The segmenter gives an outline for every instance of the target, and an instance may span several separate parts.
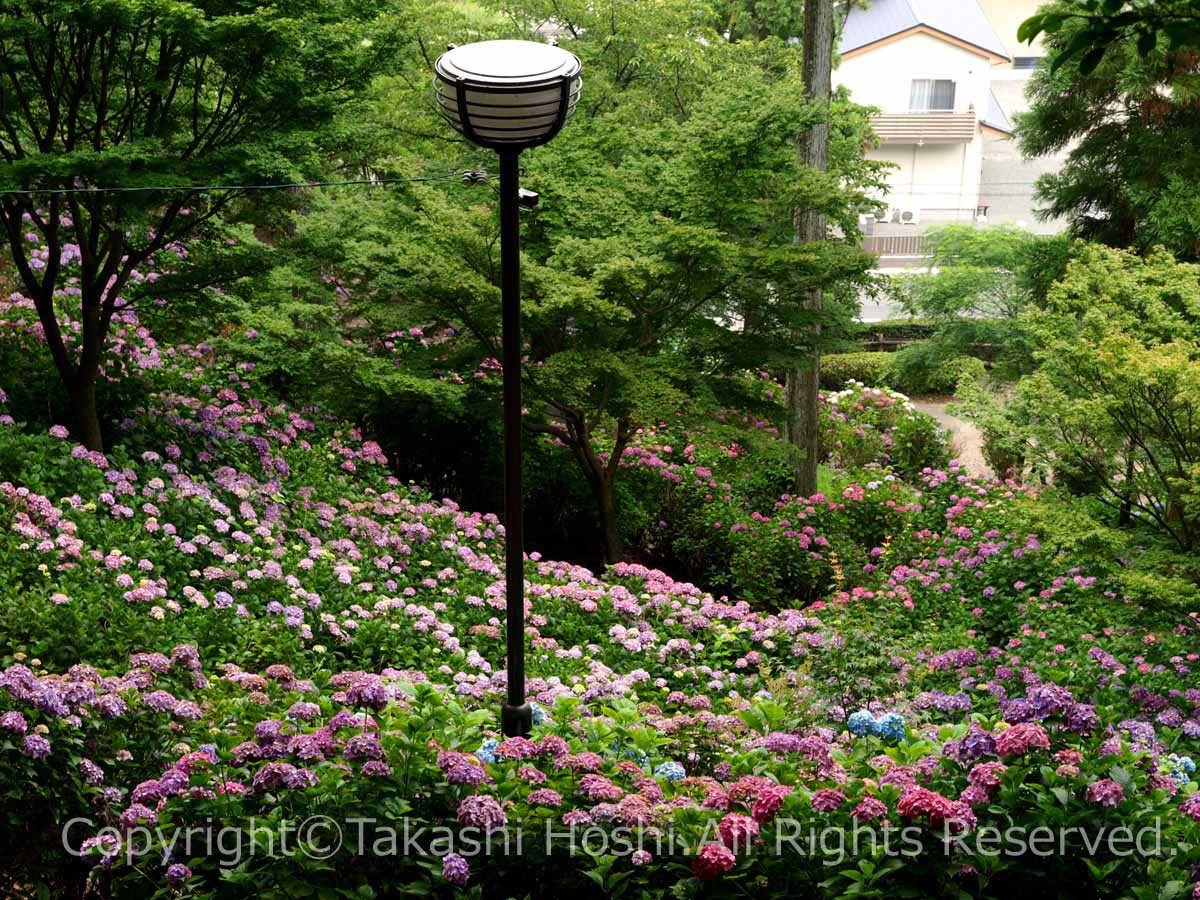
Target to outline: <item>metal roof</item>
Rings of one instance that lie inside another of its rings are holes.
[[[992,91],[989,91],[987,114],[981,119],[980,124],[1006,133],[1011,135],[1014,130],[1009,118]]]
[[[1003,58],[1010,59],[1004,45],[975,0],[871,0],[866,8],[851,6],[841,37],[839,51],[844,54],[921,26],[929,28]]]

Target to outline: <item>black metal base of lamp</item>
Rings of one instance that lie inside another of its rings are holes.
[[[501,724],[502,732],[506,737],[527,736],[532,732],[533,718],[532,707],[528,702],[515,706],[505,703],[501,709]]]

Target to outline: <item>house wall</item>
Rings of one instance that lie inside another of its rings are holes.
[[[986,116],[991,64],[986,58],[925,34],[913,34],[843,60],[833,77],[836,84],[848,87],[855,101],[889,113],[908,113],[912,79],[947,78],[955,80],[955,113],[975,112],[977,116]],[[890,188],[886,201],[889,207],[920,210],[922,226],[929,222],[971,220],[978,200],[983,146],[979,135],[969,144],[884,145],[867,151],[868,158],[891,162],[897,167],[888,174]]]
[[[1042,56],[1043,52],[1040,41],[1036,41],[1031,45],[1018,41],[1017,32],[1021,23],[1036,13],[1045,0],[978,0],[979,6],[1005,47],[1010,57]]]
[[[1037,214],[1037,204],[1034,199],[1034,184],[1039,175],[1060,171],[1066,154],[1027,160],[1022,157],[1017,139],[984,134],[980,191],[980,204],[988,207],[988,222],[995,224],[1012,224],[1041,233],[1061,231],[1067,224],[1061,220],[1041,220]],[[1044,56],[1045,51],[1040,39],[1028,45],[1017,40],[1017,30],[1022,22],[1037,12],[1042,0],[978,0],[980,6],[1012,57]],[[991,90],[1014,124],[1019,114],[1030,109],[1025,88],[1034,73],[1032,69],[1016,69],[1008,64],[994,66],[991,72]]]
[[[888,174],[889,190],[886,201],[889,208],[915,209],[920,211],[922,226],[931,222],[971,221],[977,205],[981,172],[981,143],[978,139],[969,144],[917,145],[887,145],[867,151],[868,158],[889,162],[896,166]]]
[[[916,33],[876,46],[843,60],[833,74],[835,84],[847,86],[857,102],[877,107],[883,112],[898,113],[908,112],[912,79],[920,78],[952,78],[956,83],[955,112],[965,112],[973,106],[978,113],[986,112],[991,65],[986,58],[925,34]]]

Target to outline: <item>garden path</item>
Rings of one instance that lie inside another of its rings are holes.
[[[969,472],[988,475],[993,474],[983,455],[982,448],[983,441],[981,432],[975,425],[948,413],[947,408],[953,400],[947,398],[930,397],[926,398],[913,398],[912,402],[916,408],[934,417],[948,433],[952,446],[954,455]]]

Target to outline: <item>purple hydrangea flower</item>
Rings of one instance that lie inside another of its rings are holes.
[[[459,854],[452,852],[443,857],[442,876],[449,883],[458,887],[464,887],[468,884],[470,876],[470,867],[468,861]]]

